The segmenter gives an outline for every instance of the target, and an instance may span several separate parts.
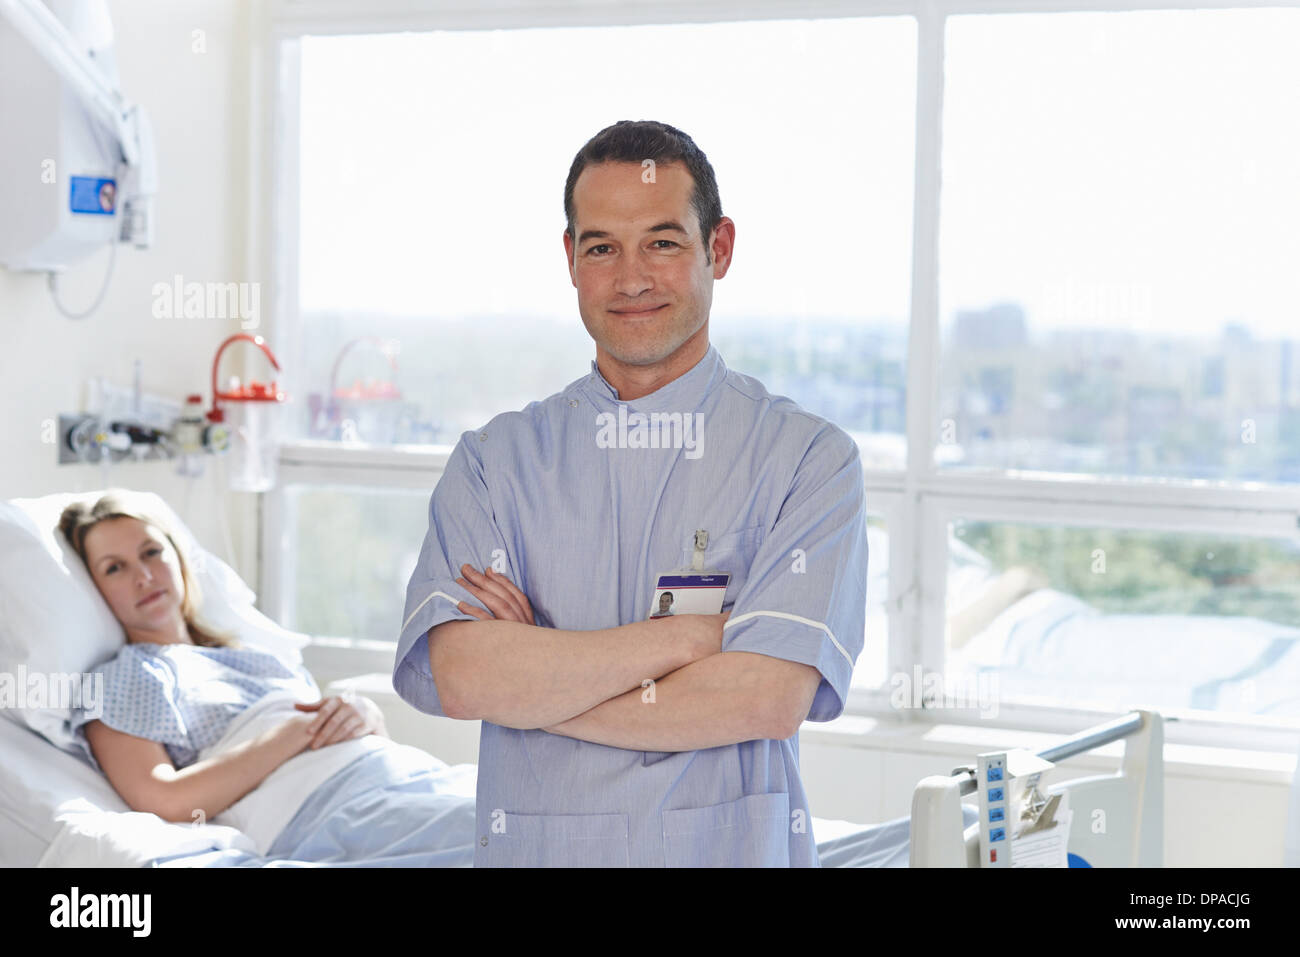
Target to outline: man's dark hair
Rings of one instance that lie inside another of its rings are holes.
[[[623,120],[603,129],[589,140],[575,156],[566,181],[564,199],[567,233],[576,242],[573,193],[578,177],[588,165],[610,162],[625,162],[640,165],[647,159],[653,160],[656,166],[679,162],[684,163],[693,180],[691,203],[700,225],[706,260],[711,263],[709,237],[723,215],[714,172],[706,156],[686,133],[661,122]]]

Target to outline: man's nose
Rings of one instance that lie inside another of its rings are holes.
[[[615,289],[621,294],[630,298],[635,298],[652,289],[654,285],[652,274],[640,251],[620,257],[615,278]]]

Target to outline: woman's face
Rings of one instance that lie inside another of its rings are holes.
[[[84,541],[87,563],[94,581],[131,640],[139,640],[142,636],[148,640],[173,641],[178,633],[184,633],[181,607],[185,593],[179,558],[166,535],[156,527],[129,516],[100,521],[87,532]]]

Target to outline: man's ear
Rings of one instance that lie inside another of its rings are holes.
[[[573,253],[575,247],[572,236],[566,227],[563,234],[563,242],[566,254],[566,261],[572,284],[575,288],[577,287]]]
[[[735,225],[733,220],[725,216],[720,219],[713,232],[710,249],[713,259],[713,279],[720,279],[724,277],[729,269],[734,251],[735,233]]]

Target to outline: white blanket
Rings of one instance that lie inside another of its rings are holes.
[[[253,845],[249,838],[234,828],[206,824],[201,826],[170,823],[152,813],[107,811],[84,799],[78,799],[60,806],[57,819],[64,825],[38,863],[37,867],[140,867],[157,858],[227,848],[253,851]]]
[[[231,826],[250,837],[258,855],[265,855],[277,837],[312,793],[337,772],[366,754],[383,748],[386,739],[373,734],[361,738],[335,744],[315,750],[306,750],[280,765],[258,787],[213,819],[214,824]],[[303,712],[292,707],[297,698],[286,692],[276,692],[265,696],[237,717],[220,741],[200,754],[200,760],[217,756]]]

